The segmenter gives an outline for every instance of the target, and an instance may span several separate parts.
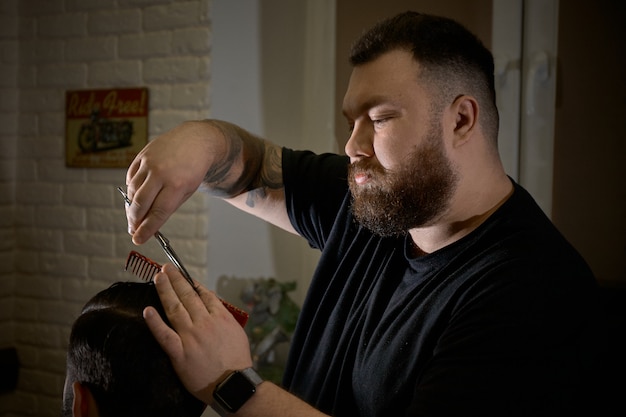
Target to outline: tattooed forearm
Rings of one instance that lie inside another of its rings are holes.
[[[282,148],[265,142],[263,159],[263,163],[256,183],[251,183],[248,192],[246,203],[249,207],[254,207],[256,201],[266,198],[267,194],[267,190],[275,190],[283,188],[282,165]]]
[[[231,168],[241,153],[242,149],[242,144],[240,140],[235,140],[226,133],[225,129],[218,125],[217,126],[223,134],[227,141],[226,145],[227,149],[224,156],[216,158],[216,160],[212,167],[207,171],[203,182],[210,186],[216,194],[228,193],[222,184],[227,178]]]
[[[283,188],[282,163],[282,148],[270,144],[266,144],[265,149],[263,167],[262,165],[261,178],[262,186],[272,189],[278,189]]]
[[[281,164],[281,148],[260,139],[235,125],[226,122],[212,121],[213,125],[219,129],[226,142],[226,149],[221,157],[218,157],[212,168],[207,172],[204,181],[209,188],[212,195],[226,198],[233,197],[247,191],[248,193],[247,203],[250,207],[254,207],[254,201],[265,198],[267,189],[278,189],[283,187]],[[239,163],[239,169],[232,169]]]

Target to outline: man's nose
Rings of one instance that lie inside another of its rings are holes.
[[[374,155],[373,146],[373,130],[370,126],[364,125],[355,125],[345,146],[345,153],[350,157],[351,161],[366,157],[370,157]]]

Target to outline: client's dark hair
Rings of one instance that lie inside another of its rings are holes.
[[[98,411],[102,417],[131,417],[148,416],[153,417],[200,416],[205,408],[204,403],[194,397],[186,390],[177,376],[168,357],[155,340],[142,317],[142,311],[147,306],[153,306],[166,321],[165,314],[153,283],[119,282],[95,295],[84,307],[81,314],[75,322],[71,332],[67,357],[67,377],[70,383],[76,381],[89,388],[97,404]]]

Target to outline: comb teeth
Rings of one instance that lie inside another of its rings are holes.
[[[130,270],[132,273],[144,281],[151,282],[156,274],[161,271],[162,267],[161,265],[147,257],[133,250],[129,254],[125,266],[126,271]],[[219,299],[234,317],[241,326],[244,327],[248,321],[249,315],[246,311],[239,308],[222,299]]]
[[[152,281],[156,274],[161,271],[162,266],[149,258],[135,251],[131,251],[128,256],[125,266],[125,270],[128,271],[128,270],[141,279],[148,282]]]

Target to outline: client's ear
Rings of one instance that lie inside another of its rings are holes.
[[[81,383],[76,381],[72,384],[73,394],[73,406],[72,408],[74,417],[97,417],[98,415],[97,407],[94,399],[90,391],[87,387],[80,384]]]

